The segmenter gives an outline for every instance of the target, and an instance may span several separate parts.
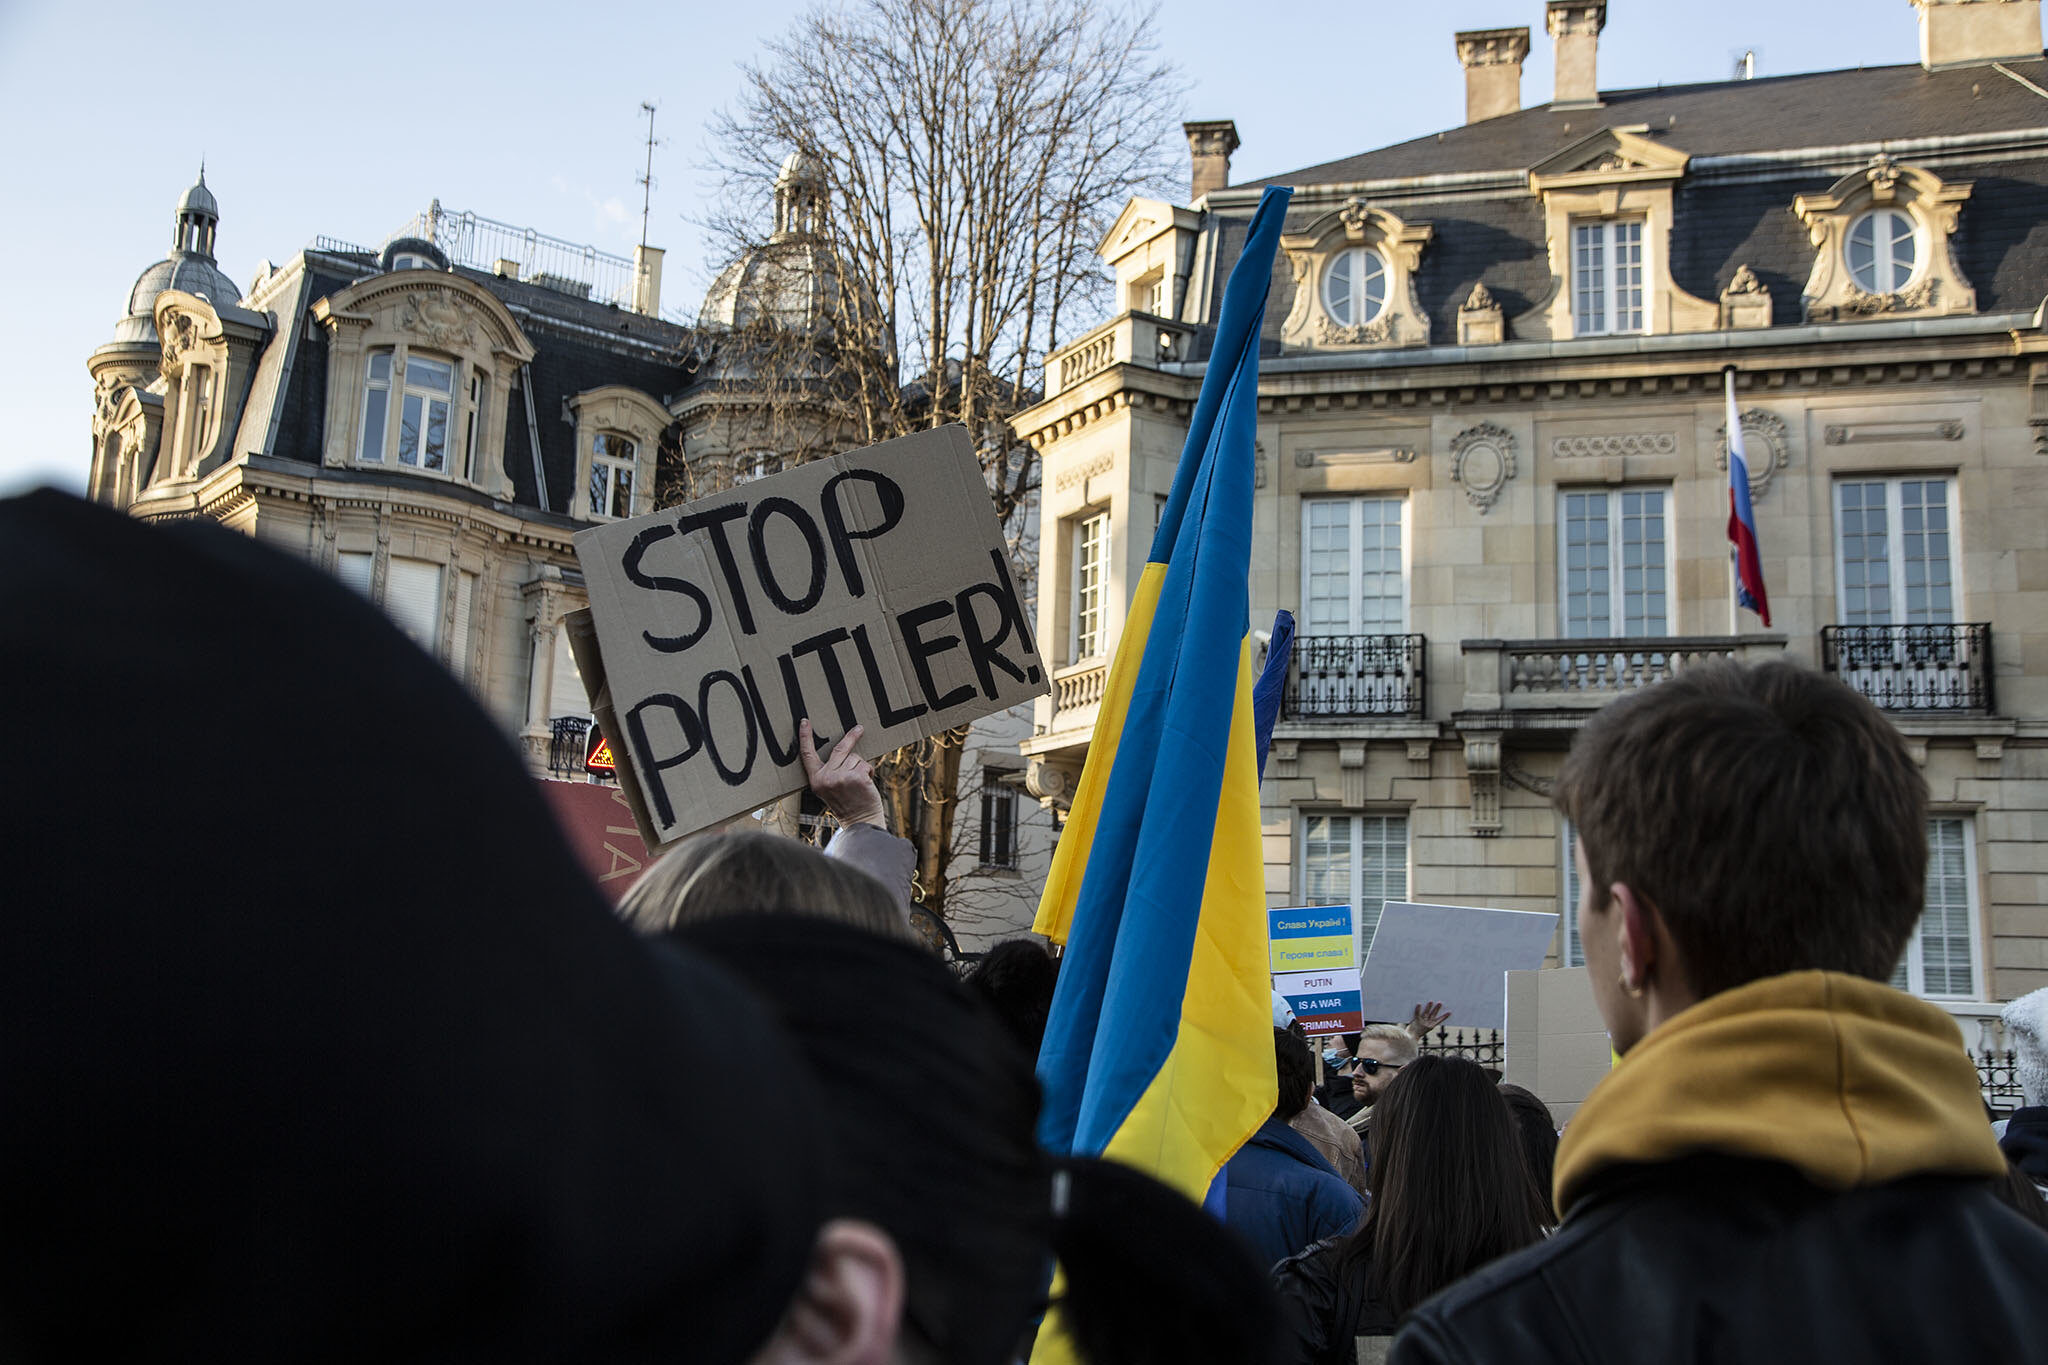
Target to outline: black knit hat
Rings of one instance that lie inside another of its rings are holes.
[[[1041,1304],[1052,1261],[1052,1176],[1034,1136],[1040,1096],[1030,1063],[986,1005],[928,951],[851,926],[803,914],[747,913],[677,925],[668,936],[740,972],[778,1009],[786,1032],[803,1037],[824,1102],[813,1120],[833,1133],[838,1159],[826,1193],[828,1212],[872,1221],[891,1235],[907,1268],[906,1331],[951,1365],[996,1365],[1007,1360]]]
[[[12,599],[0,636],[0,702],[30,758],[0,789],[9,858],[0,876],[0,1356],[12,1360],[742,1361],[768,1337],[802,1275],[819,1220],[820,1133],[795,1124],[738,1125],[788,1097],[787,1041],[749,990],[687,950],[665,963],[615,919],[579,871],[507,739],[440,666],[416,650],[373,608],[318,571],[208,524],[155,528],[48,491],[0,503],[0,574]]]

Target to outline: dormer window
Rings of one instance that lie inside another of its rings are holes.
[[[1862,169],[1840,179],[1824,193],[1798,195],[1792,203],[1815,251],[1803,297],[1807,322],[1838,322],[1890,316],[1965,314],[1976,311],[1975,293],[1959,268],[1953,242],[1962,209],[1972,193],[1971,181],[1945,181],[1924,167],[1901,164],[1881,154]]]
[[[393,256],[391,270],[424,269],[434,268],[434,263],[424,256],[413,253],[399,253]]]
[[[1883,209],[1862,215],[1852,226],[1846,238],[1847,265],[1854,283],[1868,295],[1893,294],[1904,290],[1912,280],[1918,260],[1917,233],[1912,218],[1897,209]]]
[[[636,452],[635,443],[619,434],[600,432],[593,437],[588,494],[588,514],[595,519],[621,519],[632,515]]]
[[[1323,281],[1323,306],[1334,323],[1343,328],[1374,322],[1384,309],[1388,290],[1388,272],[1383,258],[1373,249],[1355,248],[1336,253],[1325,271]]]
[[[359,461],[382,464],[392,452],[400,465],[443,474],[451,472],[450,421],[455,372],[453,363],[409,352],[403,356],[402,379],[393,380],[400,362],[393,350],[378,350],[369,355]]]
[[[1582,222],[1572,226],[1572,280],[1575,336],[1587,336],[1644,332],[1646,263],[1643,220],[1639,220]]]

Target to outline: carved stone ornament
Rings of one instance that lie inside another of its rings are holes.
[[[1675,455],[1678,448],[1676,433],[1652,432],[1611,435],[1570,435],[1553,438],[1551,449],[1552,457],[1560,459],[1623,456]]]
[[[1381,344],[1393,336],[1393,319],[1384,313],[1372,322],[1351,326],[1342,326],[1334,322],[1326,312],[1319,311],[1317,338],[1323,344],[1340,345]]]
[[[1748,408],[1740,414],[1752,502],[1760,501],[1768,490],[1776,471],[1789,465],[1789,427],[1781,418],[1761,408]],[[1728,463],[1727,430],[1725,420],[1717,430],[1716,467],[1725,471]]]
[[[1890,422],[1828,425],[1824,431],[1824,443],[1830,446],[1892,442],[1931,441],[1960,441],[1967,429],[1961,420]]]
[[[1453,460],[1451,479],[1463,488],[1469,500],[1483,515],[1493,506],[1516,473],[1517,438],[1510,431],[1491,423],[1482,423],[1458,433],[1450,443]]]
[[[200,342],[201,338],[198,322],[191,314],[183,312],[170,312],[164,320],[169,325],[160,329],[162,351],[166,360],[176,362]]]
[[[471,347],[476,344],[478,320],[467,302],[456,296],[438,291],[422,291],[407,295],[399,325],[435,345],[446,348]]]
[[[1478,837],[1493,837],[1501,833],[1500,794],[1502,751],[1502,735],[1496,732],[1469,732],[1464,735],[1466,765],[1470,791],[1469,832]]]
[[[1086,461],[1062,470],[1055,478],[1055,491],[1064,491],[1095,477],[1109,472],[1114,467],[1114,454],[1109,452],[1104,452]]]
[[[1370,213],[1364,201],[1354,198],[1346,203],[1339,212],[1338,216],[1344,227],[1347,239],[1353,241],[1362,241],[1370,220]]]
[[[1480,311],[1497,307],[1493,296],[1482,280],[1474,285],[1462,307],[1464,311]]]
[[[1730,295],[1740,295],[1759,294],[1767,292],[1765,287],[1748,264],[1744,263],[1739,266],[1724,292]]]

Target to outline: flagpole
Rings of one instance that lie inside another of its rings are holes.
[[[1736,366],[1730,364],[1723,366],[1727,456],[1723,495],[1732,505],[1734,470],[1734,443],[1738,438],[1734,424],[1739,420],[1734,398]],[[1738,570],[1735,547],[1731,543],[1727,564],[1727,578],[1730,636],[1741,636],[1741,614]]]

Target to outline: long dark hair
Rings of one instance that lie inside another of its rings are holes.
[[[1361,1279],[1366,1295],[1398,1316],[1488,1262],[1540,1240],[1546,1212],[1534,1195],[1509,1110],[1486,1071],[1463,1058],[1425,1055],[1404,1067],[1374,1106],[1368,1186],[1371,1198],[1366,1217],[1337,1254],[1340,1277]]]

